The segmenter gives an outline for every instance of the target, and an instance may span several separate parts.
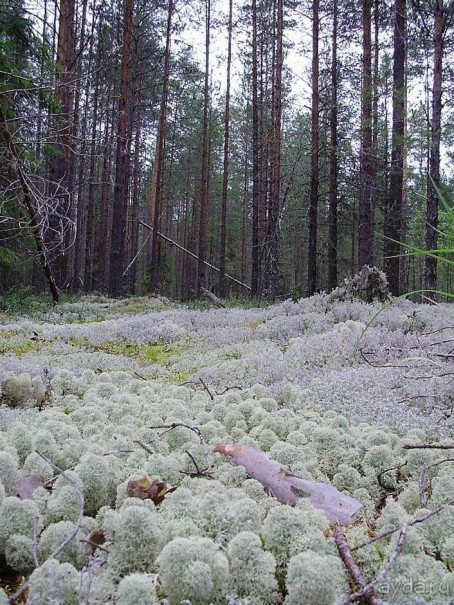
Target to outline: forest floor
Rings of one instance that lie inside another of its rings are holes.
[[[386,603],[454,603],[454,506],[453,446],[454,442],[454,318],[452,305],[418,305],[404,300],[388,305],[341,301],[324,294],[261,308],[191,308],[165,299],[144,297],[116,301],[89,295],[51,308],[38,304],[24,313],[5,307],[0,313],[0,555],[13,571],[30,578],[30,603],[45,603],[51,589],[62,603],[141,603],[156,602],[165,597],[172,605],[189,598],[193,605],[215,603],[342,604],[352,589],[325,517],[302,498],[296,509],[280,504],[240,468],[212,451],[217,443],[240,443],[265,452],[288,471],[309,480],[330,484],[361,502],[363,507],[355,523],[344,530],[351,548],[389,529],[398,531],[353,552],[367,580],[377,579],[374,592]],[[34,501],[15,497],[26,477],[40,478]],[[90,551],[82,541],[97,531],[106,546]],[[77,536],[54,558],[52,552],[77,523]],[[332,568],[321,583],[312,560]],[[160,498],[144,494],[153,481],[160,481]],[[130,493],[130,481],[143,478],[142,493]],[[241,538],[247,534],[248,556],[241,560]],[[412,523],[439,506],[441,511],[422,523]],[[399,529],[407,522],[406,543],[398,543]],[[188,552],[194,572],[182,574]],[[402,446],[436,444],[446,447],[408,449]],[[83,511],[76,497],[79,491],[84,497]],[[146,533],[136,545],[138,527]]]

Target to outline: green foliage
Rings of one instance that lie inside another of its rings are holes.
[[[33,315],[39,310],[46,310],[52,308],[52,302],[50,296],[46,294],[37,295],[33,294],[32,288],[29,286],[18,286],[13,288],[3,296],[0,296],[0,311],[2,311],[8,315]]]
[[[94,351],[101,351],[113,355],[120,355],[135,358],[140,364],[157,364],[165,367],[169,365],[172,356],[181,349],[175,345],[170,345],[165,341],[160,341],[153,343],[143,344],[139,344],[129,341],[123,341],[107,342],[96,345],[92,345],[88,340],[84,339],[78,340],[72,338],[71,343],[73,346],[82,347]],[[175,378],[176,383],[182,378],[182,383],[187,375],[183,372],[181,377],[176,374]],[[174,381],[169,378],[169,382]]]
[[[20,257],[16,253],[9,249],[5,247],[0,245],[0,275],[3,273],[5,276],[7,278],[13,275],[18,269],[18,264],[20,261]]]

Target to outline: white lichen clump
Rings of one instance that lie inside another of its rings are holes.
[[[41,325],[21,318],[13,328],[15,343],[37,330],[46,342],[39,354],[8,355],[0,371],[0,556],[18,573],[31,578],[30,602],[146,604],[315,605],[341,602],[351,590],[324,513],[314,508],[303,494],[295,508],[279,503],[259,481],[249,478],[244,468],[213,452],[216,443],[243,443],[268,453],[287,471],[311,480],[329,484],[361,501],[366,515],[344,530],[351,548],[366,541],[370,535],[397,528],[442,506],[438,514],[409,529],[403,549],[378,592],[385,602],[397,605],[422,602],[438,605],[453,599],[454,509],[444,505],[454,498],[451,458],[452,451],[405,449],[404,444],[431,442],[452,443],[454,425],[450,414],[453,402],[449,371],[437,371],[442,358],[449,364],[454,331],[444,308],[398,301],[377,315],[382,305],[359,300],[364,296],[383,297],[386,283],[372,270],[343,291],[259,309],[192,310],[140,298],[147,315],[121,312],[132,303],[104,300],[102,310],[95,300],[63,305],[63,316],[53,312]],[[397,544],[398,532],[354,552],[366,579],[373,580]],[[144,493],[128,489],[129,481],[160,482],[162,491],[151,499]],[[82,514],[81,529],[52,562],[45,559],[68,537]],[[92,532],[105,540],[94,552],[86,540]],[[16,497],[29,485],[36,485],[32,500]],[[434,464],[420,486],[422,467]],[[417,362],[433,354],[438,364]],[[402,359],[412,356],[411,369]],[[45,390],[52,396],[43,402]]]
[[[182,538],[176,538],[166,545],[159,556],[157,562],[163,588],[172,605],[187,600],[203,605],[223,603],[228,585],[229,571],[229,565],[228,560],[215,543],[208,539],[195,537],[190,539]]]

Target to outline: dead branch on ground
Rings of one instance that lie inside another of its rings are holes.
[[[75,491],[78,500],[79,506],[78,516],[75,522],[72,530],[64,540],[54,550],[39,567],[41,567],[49,561],[57,557],[60,553],[76,536],[80,529],[83,517],[84,507],[84,497],[82,492],[76,481],[69,476],[61,469],[55,465],[47,458],[44,455],[37,451],[36,453],[46,462],[52,467],[52,469],[62,476],[71,484]],[[9,604],[14,605],[21,596],[30,586],[30,578],[9,598]]]

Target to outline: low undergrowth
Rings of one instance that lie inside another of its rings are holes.
[[[336,546],[333,530],[323,513],[301,498],[296,508],[279,503],[254,479],[213,451],[217,443],[243,443],[266,452],[290,472],[312,481],[328,483],[360,501],[364,505],[355,523],[343,531],[366,580],[379,579],[373,588],[384,604],[449,603],[454,599],[454,517],[453,440],[454,317],[450,305],[429,306],[400,301],[384,310],[364,333],[364,329],[381,305],[341,300],[322,295],[263,308],[193,309],[152,298],[118,302],[92,296],[29,316],[10,314],[0,327],[2,405],[0,409],[0,561],[10,572],[10,594],[27,578],[29,603],[128,604],[182,603],[248,605],[329,605],[345,602],[353,588]],[[402,545],[399,529],[407,527]],[[381,574],[390,557],[396,560]]]

